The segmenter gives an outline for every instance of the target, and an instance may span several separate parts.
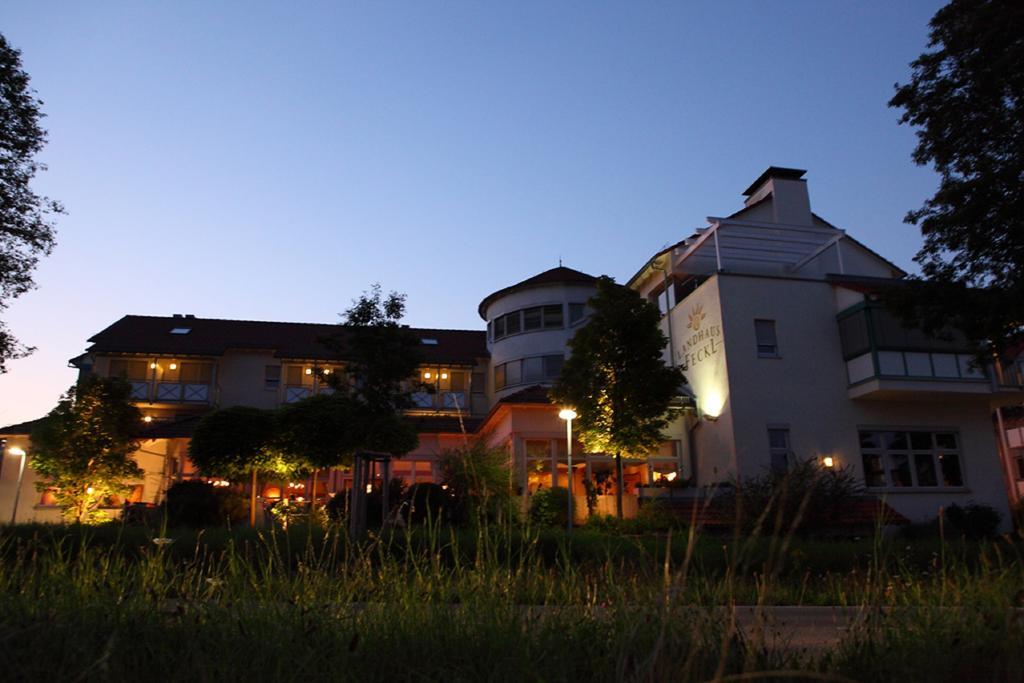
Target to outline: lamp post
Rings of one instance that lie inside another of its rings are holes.
[[[568,512],[567,531],[571,533],[573,526],[573,480],[572,457],[572,421],[577,417],[577,413],[571,408],[563,408],[559,413],[559,417],[566,421],[567,447],[567,480],[568,502]]]
[[[24,471],[26,460],[26,452],[22,449],[18,447],[11,447],[7,452],[16,457],[20,457],[20,462],[18,475],[11,520],[11,526],[15,524],[23,478]]]

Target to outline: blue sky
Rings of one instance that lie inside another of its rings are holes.
[[[329,322],[371,283],[408,293],[410,325],[482,329],[475,307],[485,294],[558,264],[625,280],[656,250],[686,236],[707,217],[739,209],[742,190],[769,164],[807,168],[813,210],[910,271],[920,235],[901,218],[934,192],[938,177],[910,161],[915,136],[886,105],[895,82],[908,79],[908,63],[926,47],[927,24],[940,2],[556,2],[260,3],[256,2],[56,3],[37,0],[7,3],[0,31],[19,49],[44,106],[50,141],[36,189],[64,202],[70,214],[59,219],[58,248],[35,273],[39,288],[14,302],[5,317],[15,334],[39,350],[0,377],[0,424],[43,415],[75,378],[65,361],[84,350],[87,338],[126,313]]]

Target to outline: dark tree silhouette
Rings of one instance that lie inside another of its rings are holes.
[[[991,343],[997,353],[1021,340],[1024,326],[1024,94],[1024,4],[1018,0],[954,0],[937,12],[930,22],[929,50],[913,62],[910,83],[898,85],[889,106],[904,110],[899,123],[916,127],[918,142],[912,158],[918,165],[932,165],[942,178],[937,192],[921,208],[909,212],[905,221],[919,226],[925,241],[916,258],[928,287],[916,281],[892,294],[905,316],[933,331],[953,324],[974,340]]]
[[[46,143],[47,135],[40,122],[44,115],[41,111],[42,101],[36,98],[27,73],[22,68],[20,54],[0,33],[0,314],[8,307],[8,302],[36,286],[31,276],[40,257],[50,254],[55,244],[53,214],[63,213],[63,207],[57,202],[36,194],[30,186],[36,173],[46,168],[35,159]],[[6,372],[6,361],[22,357],[32,352],[33,348],[22,345],[0,320],[0,374]]]

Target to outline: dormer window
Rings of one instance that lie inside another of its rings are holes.
[[[426,345],[438,345],[438,340],[435,338],[421,338],[421,344]]]
[[[191,332],[191,328],[181,327],[175,327],[170,330],[170,334],[181,335],[185,335]]]

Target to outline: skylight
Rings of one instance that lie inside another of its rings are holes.
[[[420,342],[424,345],[438,345],[438,340],[434,338],[422,338]]]
[[[170,334],[183,335],[187,334],[191,332],[191,328],[181,327],[175,327],[170,330]]]

